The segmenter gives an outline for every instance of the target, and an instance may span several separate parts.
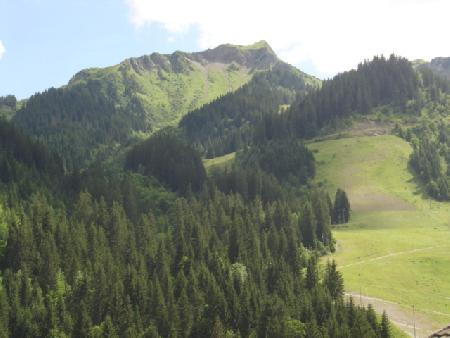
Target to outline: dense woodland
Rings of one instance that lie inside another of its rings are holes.
[[[126,162],[127,168],[139,171],[148,176],[153,176],[162,182],[168,185],[171,189],[184,193],[188,191],[199,191],[202,187],[206,178],[206,173],[200,157],[194,149],[177,137],[176,132],[170,129],[166,129],[159,132],[145,141],[135,146],[127,153]]]
[[[397,134],[412,143],[413,151],[410,157],[410,165],[423,184],[426,193],[438,200],[450,200],[450,125],[442,120],[437,123],[422,123],[417,126],[405,129],[398,126],[396,129]]]
[[[300,140],[294,139],[284,139],[282,140],[274,140],[254,145],[239,152],[237,158],[239,165],[245,168],[252,168],[257,167],[274,176],[281,181],[290,181],[291,185],[298,186],[303,185],[307,183],[309,179],[313,178],[315,174],[315,161],[312,153]]]
[[[263,125],[259,127],[258,138],[268,139],[290,136],[305,138],[312,138],[325,128],[331,128],[338,125],[343,118],[349,117],[353,114],[365,114],[370,112],[372,108],[383,105],[390,104],[406,109],[408,101],[417,97],[420,83],[418,75],[408,60],[393,55],[388,58],[376,57],[371,61],[366,61],[358,65],[357,69],[339,74],[333,78],[323,82],[320,88],[306,96],[298,99],[285,114],[267,116],[263,121]]]
[[[4,118],[5,119],[9,119],[13,116],[17,109],[18,105],[16,97],[13,95],[8,95],[6,96],[0,96],[0,117]]]
[[[38,135],[38,139],[46,144],[63,158],[65,167],[69,170],[77,170],[92,162],[96,159],[108,156],[117,143],[129,141],[132,130],[147,131],[150,127],[144,118],[144,113],[137,101],[128,103],[126,107],[121,107],[117,102],[117,89],[113,86],[107,86],[95,81],[88,81],[86,84],[60,88],[52,88],[42,93],[38,93],[30,97],[25,106],[15,114],[13,121],[30,135]],[[108,144],[105,148],[98,147],[99,144]]]
[[[170,55],[155,53],[136,58],[129,58],[114,66],[103,68],[92,68],[83,70],[74,75],[67,85],[59,88],[52,88],[32,96],[21,104],[13,118],[14,122],[29,134],[43,142],[63,159],[64,166],[70,171],[84,168],[97,160],[115,156],[117,150],[135,143],[137,139],[148,136],[153,132],[167,126],[174,126],[183,115],[196,108],[242,86],[257,74],[267,72],[272,66],[280,62],[269,46],[264,41],[247,47],[226,45],[200,53],[186,53],[178,51]],[[312,79],[312,77],[285,65],[300,78]],[[294,86],[287,95],[295,95],[296,86]],[[267,75],[270,81],[276,75]],[[3,112],[0,98],[0,116]]]
[[[228,94],[186,115],[180,122],[180,126],[187,140],[195,146],[201,154],[211,158],[232,152],[252,143],[254,136],[254,126],[260,123],[264,116],[273,113],[281,113],[285,106],[291,104],[297,96],[302,96],[313,89],[312,83],[305,82],[305,74],[301,73],[291,66],[280,62],[273,66],[270,71],[260,73],[255,75],[251,81],[238,90]]]
[[[415,105],[408,105],[408,101],[418,99],[421,86],[432,87],[437,94],[440,88],[445,85],[446,81],[441,81],[430,71],[423,70],[427,76],[423,82],[418,73],[406,59],[392,55],[388,58],[381,56],[360,64],[357,69],[339,74],[331,79],[323,82],[319,88],[308,88],[308,95],[300,94],[292,101],[280,96],[283,92],[264,85],[263,81],[249,84],[240,91],[230,94],[187,115],[180,124],[189,139],[196,144],[208,157],[232,151],[246,145],[264,142],[268,140],[291,137],[300,138],[312,138],[322,130],[332,128],[340,124],[343,118],[349,117],[353,114],[367,114],[375,107],[391,104],[406,112],[414,113],[419,109],[420,101]],[[293,79],[284,85],[292,86],[296,83],[294,76],[286,77],[284,72],[278,72],[281,78]],[[249,95],[250,90],[261,90],[263,95],[253,96]],[[227,145],[223,150],[211,143],[217,139],[221,145]],[[291,106],[287,109],[279,108],[282,103]],[[245,136],[237,131],[243,131]]]
[[[24,147],[11,149],[6,141],[1,163],[16,163],[15,175],[2,179],[1,239],[0,335],[18,337],[140,337],[389,337],[389,323],[386,317],[379,321],[372,308],[364,309],[343,300],[343,280],[334,262],[329,262],[322,271],[318,265],[318,253],[334,249],[330,226],[335,207],[326,193],[318,189],[309,189],[294,201],[276,195],[263,202],[259,193],[252,196],[244,196],[236,192],[221,192],[214,178],[208,179],[198,193],[189,192],[183,197],[167,191],[155,181],[137,173],[109,173],[98,164],[82,173],[63,174],[61,162],[5,122],[0,132],[3,141],[7,135],[23,143]],[[39,178],[39,186],[22,179],[30,175]],[[157,134],[151,142],[165,144],[167,140]],[[146,195],[160,203],[140,203]],[[185,150],[186,144],[174,142],[173,147]],[[19,193],[24,188],[28,188],[26,196]]]
[[[434,112],[431,121],[395,128],[396,132],[413,145],[410,164],[427,193],[439,200],[449,200],[450,126],[442,117],[448,106],[449,83],[426,68],[415,70],[407,59],[393,56],[376,58],[324,82],[318,89],[285,64],[277,64],[266,72],[257,72],[248,84],[188,114],[177,128],[162,129],[140,143],[131,131],[149,131],[152,125],[144,123],[137,108],[117,105],[115,89],[96,82],[80,83],[70,88],[52,89],[29,99],[12,120],[22,131],[5,121],[0,121],[0,259],[1,277],[0,300],[0,336],[9,337],[362,337],[390,337],[389,320],[385,314],[379,320],[372,307],[362,308],[343,298],[344,282],[335,262],[319,264],[320,257],[336,249],[331,227],[351,221],[351,202],[344,190],[338,189],[333,197],[313,182],[316,166],[314,155],[305,145],[309,139],[329,131],[356,114],[370,114],[374,108],[385,107],[417,120],[423,111]],[[201,157],[212,157],[236,150],[234,164],[206,173]],[[66,123],[76,127],[62,135],[54,131]],[[111,147],[103,152],[94,145],[110,143]],[[18,105],[9,97],[0,102],[4,105]],[[49,149],[68,153],[62,160]],[[36,139],[26,136],[30,133],[45,135]]]

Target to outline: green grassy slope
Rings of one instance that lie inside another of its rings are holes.
[[[203,163],[207,172],[218,169],[225,169],[231,166],[235,158],[236,153],[234,152],[222,156],[216,157],[212,159],[205,159],[204,158]]]
[[[279,61],[272,49],[264,40],[251,45],[243,46],[226,44],[202,52],[188,53],[178,51],[170,55],[156,53],[139,57],[126,59],[118,65],[106,68],[97,68],[84,70],[75,75],[69,83],[68,88],[82,84],[86,85],[90,82],[95,82],[104,86],[106,91],[113,91],[118,105],[127,106],[132,99],[144,109],[146,120],[151,123],[151,127],[155,129],[176,123],[184,114],[201,106],[229,92],[237,89],[250,80],[255,72],[267,70]],[[306,81],[313,81],[317,79],[305,75]]]
[[[202,64],[189,59],[187,55],[180,56],[182,60],[179,71],[174,71],[169,55],[158,55],[161,65],[145,65],[145,57],[127,60],[118,65],[103,69],[90,69],[77,74],[70,82],[68,87],[85,84],[91,81],[97,81],[102,84],[114,87],[118,101],[118,105],[127,106],[131,100],[136,100],[142,107],[145,112],[145,122],[155,129],[176,123],[180,117],[189,111],[199,107],[230,91],[233,91],[249,81],[251,77],[250,69],[243,66],[230,67],[226,64],[213,63],[209,64]],[[154,54],[148,59],[155,58]]]
[[[395,136],[385,135],[381,136],[364,136],[312,143],[308,146],[317,152],[316,157],[318,164],[317,180],[322,182],[333,192],[338,185],[348,191],[353,211],[351,223],[335,228],[334,235],[337,240],[337,252],[332,256],[338,263],[343,274],[347,291],[385,300],[385,305],[391,308],[391,318],[396,319],[411,333],[412,327],[412,304],[416,309],[416,320],[419,336],[426,334],[450,321],[450,254],[450,204],[432,201],[422,196],[408,168],[408,159],[411,149],[409,144]]]

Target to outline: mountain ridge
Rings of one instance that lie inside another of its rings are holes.
[[[135,72],[140,73],[153,70],[158,68],[167,71],[171,70],[179,73],[184,68],[179,68],[185,60],[202,65],[210,63],[220,63],[229,64],[234,63],[238,65],[246,67],[252,71],[259,70],[265,70],[275,63],[280,61],[270,46],[264,40],[259,42],[246,46],[242,45],[222,44],[214,48],[196,52],[186,52],[177,50],[169,54],[164,54],[155,52],[137,57],[130,57],[125,59],[118,64],[105,67],[95,67],[83,69],[75,74],[69,81],[68,85],[74,84],[85,76],[103,70],[113,69],[117,67],[122,68],[131,67]],[[183,70],[193,69],[188,67]]]
[[[261,41],[249,46],[223,45],[202,52],[188,53],[178,51],[171,54],[163,54],[155,53],[134,58],[129,58],[116,65],[104,68],[90,68],[82,70],[74,75],[67,85],[56,89],[52,88],[44,92],[33,95],[22,108],[18,110],[13,119],[14,123],[35,137],[46,143],[66,160],[67,168],[82,167],[98,158],[108,156],[122,146],[137,139],[141,139],[162,128],[175,125],[184,115],[226,94],[237,90],[247,83],[258,73],[268,71],[274,66],[282,62],[266,42]],[[300,77],[307,75],[298,71]]]

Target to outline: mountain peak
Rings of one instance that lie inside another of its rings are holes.
[[[240,46],[241,48],[248,49],[266,49],[270,52],[274,54],[273,50],[266,40],[260,40],[250,45],[246,45]]]
[[[236,63],[247,68],[259,70],[264,70],[277,63],[279,60],[275,53],[266,41],[260,41],[250,45],[243,45],[223,44],[211,49],[201,52],[192,53],[193,58],[200,62],[217,63],[222,63],[227,64]]]
[[[162,69],[169,72],[174,72],[178,73],[192,71],[192,61],[196,62],[204,66],[208,64],[217,64],[234,65],[251,70],[267,70],[280,61],[275,53],[266,41],[262,40],[249,45],[243,45],[223,44],[211,49],[208,49],[204,51],[189,53],[181,51],[176,51],[171,54],[166,54],[154,53],[137,57],[128,58],[121,62],[121,67],[130,67],[136,72],[140,74],[156,69]],[[91,73],[92,69],[82,71],[75,75],[71,82]]]

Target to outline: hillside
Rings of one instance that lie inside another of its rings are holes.
[[[448,80],[450,80],[450,57],[435,57],[437,58],[433,58],[430,62],[427,62],[421,63],[419,67],[426,68],[430,69],[432,71],[436,74]]]
[[[335,227],[333,234],[337,241],[337,251],[332,257],[337,261],[345,280],[346,291],[355,297],[355,302],[362,300],[363,304],[372,303],[378,310],[386,309],[394,322],[404,330],[412,334],[413,328],[412,304],[415,306],[417,333],[421,337],[446,324],[450,318],[448,295],[450,291],[450,280],[447,272],[450,235],[448,227],[450,207],[448,203],[435,202],[423,196],[412,174],[408,168],[408,159],[411,152],[411,146],[400,138],[391,135],[373,136],[349,136],[348,138],[311,143],[309,147],[316,152],[317,166],[317,181],[324,183],[331,193],[338,187],[344,188],[349,195],[352,207],[352,221],[347,225]]]
[[[81,71],[72,78],[66,86],[57,89],[53,88],[31,97],[23,108],[18,111],[14,118],[14,122],[26,131],[46,143],[63,157],[68,168],[81,166],[97,157],[105,157],[117,147],[128,143],[134,138],[148,134],[162,127],[175,124],[184,114],[244,85],[258,72],[267,70],[280,61],[265,41],[248,46],[222,45],[216,48],[196,53],[176,52],[170,55],[166,55],[155,53],[137,58],[130,58],[117,65],[106,68],[95,68]]]
[[[1,117],[7,120],[11,119],[17,110],[18,104],[16,97],[12,95],[8,95],[6,96],[0,97],[0,117]]]
[[[79,71],[66,86],[35,95],[18,107],[12,96],[2,99],[13,122],[24,130],[23,134],[4,121],[0,130],[2,138],[0,212],[0,332],[8,336],[63,336],[184,337],[396,337],[399,332],[389,329],[389,319],[409,333],[415,323],[421,336],[449,321],[450,280],[447,272],[450,235],[448,228],[449,204],[429,199],[427,193],[439,191],[435,198],[448,198],[450,131],[448,124],[450,99],[448,83],[430,70],[415,68],[408,60],[398,56],[376,57],[323,83],[279,60],[265,41],[249,46],[224,45],[201,53],[154,54],[128,59],[116,66]]]
[[[247,145],[251,144],[256,135],[256,126],[260,125],[265,117],[275,113],[281,113],[300,96],[304,96],[320,86],[321,81],[300,71],[291,65],[279,61],[267,71],[255,75],[251,81],[237,90],[219,98],[184,116],[180,122],[180,127],[187,140],[196,146],[199,151],[207,157],[211,158],[235,151]]]
[[[133,151],[133,172],[99,163],[81,173],[64,174],[60,161],[40,145],[23,136],[5,123],[0,130],[2,174],[12,164],[11,176],[1,177],[0,188],[0,337],[156,337],[192,337],[379,337],[390,337],[388,318],[378,319],[373,309],[359,307],[344,299],[342,278],[334,263],[320,271],[317,256],[334,249],[330,229],[330,208],[324,191],[305,188],[300,196],[290,200],[266,188],[268,183],[277,183],[249,167],[247,177],[239,180],[239,188],[254,186],[257,196],[233,193],[233,182],[218,182],[206,177],[200,157],[189,163],[193,149],[174,134],[157,133]],[[157,179],[175,191],[180,176],[195,172],[207,180],[198,194],[193,183],[190,189],[176,189],[186,195],[177,194],[157,183]],[[300,140],[289,146],[272,159],[282,164],[291,148],[308,155],[308,163],[314,160]],[[261,148],[275,152],[284,144],[275,147]],[[292,163],[298,167],[301,156]],[[264,161],[264,152],[256,157]]]

